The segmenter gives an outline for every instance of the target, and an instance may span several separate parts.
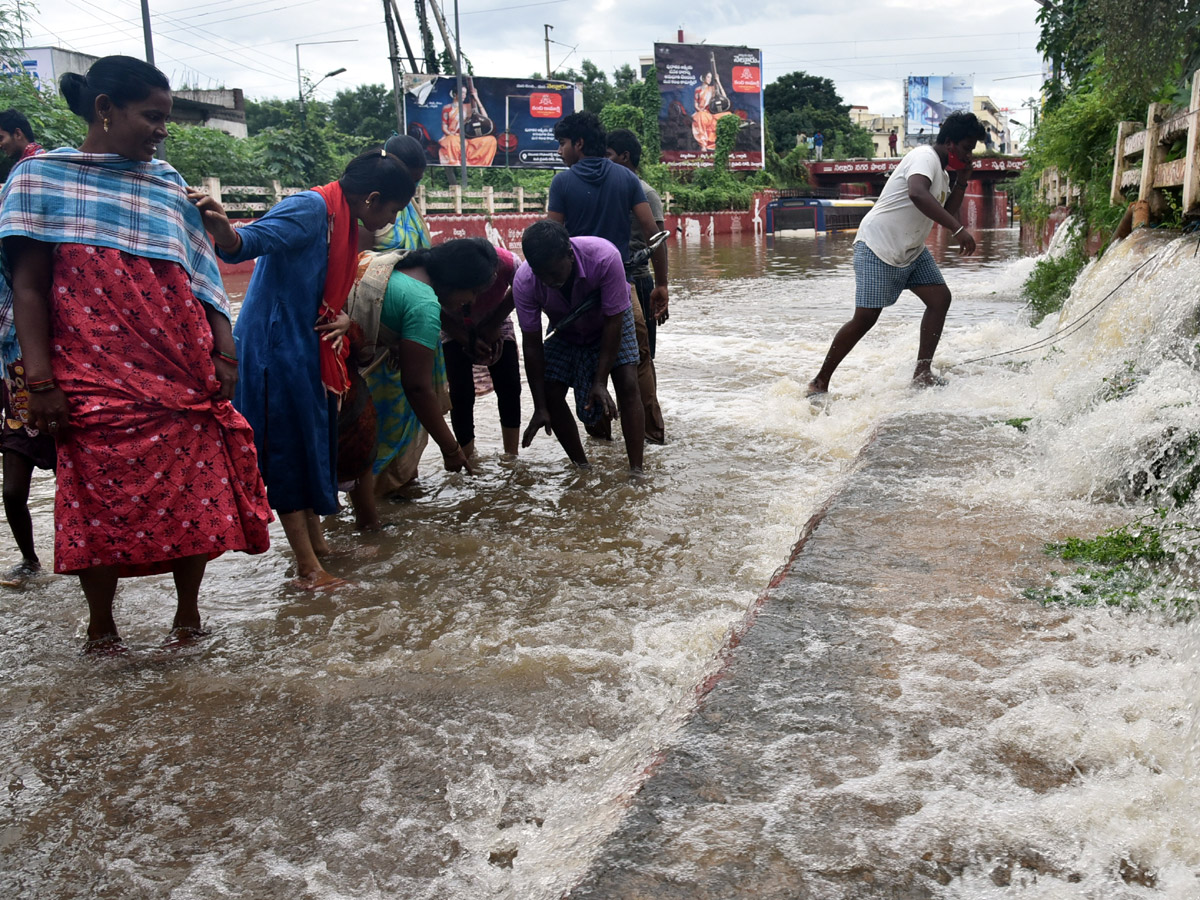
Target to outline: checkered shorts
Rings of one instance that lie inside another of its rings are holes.
[[[600,349],[600,341],[590,345],[575,345],[562,338],[553,336],[544,344],[545,380],[560,382],[573,388],[578,419],[586,424],[594,424],[601,419],[601,410],[585,411],[584,407],[595,376]],[[621,339],[614,367],[630,364],[635,366],[640,362],[632,307],[626,310],[622,319]]]
[[[873,253],[864,241],[854,243],[853,261],[856,280],[855,306],[859,308],[881,309],[893,305],[904,290],[916,286],[946,283],[928,248],[924,249],[914,262],[904,267],[896,267],[886,263]]]

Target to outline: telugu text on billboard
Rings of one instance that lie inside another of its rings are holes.
[[[466,165],[523,168],[563,167],[552,130],[561,118],[583,108],[580,86],[568,82],[533,79],[511,79],[464,76],[461,123],[456,93],[457,79],[453,76],[405,75],[404,80],[404,107],[407,133],[421,142],[430,165],[460,166],[465,136]]]
[[[762,168],[764,159],[762,57],[760,50],[738,47],[669,43],[653,45],[661,102],[659,121],[663,162],[674,165],[711,165],[714,157],[717,123],[724,116],[737,116],[740,126],[729,164],[732,169]]]
[[[910,76],[907,81],[907,135],[936,135],[942,123],[951,112],[958,111],[971,112],[973,103],[973,76],[948,75],[944,76]]]

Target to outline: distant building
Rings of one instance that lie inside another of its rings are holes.
[[[217,90],[172,90],[173,103],[172,119],[182,124],[198,125],[223,131],[235,137],[244,138],[248,136],[243,91],[239,89],[221,89]]]
[[[973,111],[980,120],[988,134],[987,149],[1002,153],[1009,154],[1013,153],[1012,138],[1007,111],[996,106],[989,96],[976,95],[973,99]]]
[[[98,57],[54,47],[29,47],[15,52],[10,66],[16,67],[16,53],[20,53],[20,66],[42,89],[56,92],[59,79],[68,72],[85,76],[88,70]]]
[[[889,136],[894,128],[899,138],[898,153],[903,154],[906,149],[903,145],[904,121],[903,116],[881,116],[869,111],[866,106],[850,106],[849,117],[853,123],[871,132],[874,148],[873,157],[878,158],[890,157]]]
[[[202,126],[220,130],[236,137],[245,138],[247,134],[243,91],[239,89],[220,89],[216,90],[173,90],[172,120],[181,124]],[[54,47],[28,47],[20,51],[20,66],[42,89],[57,92],[59,79],[67,73],[85,74],[98,57]],[[7,67],[16,68],[15,58]]]

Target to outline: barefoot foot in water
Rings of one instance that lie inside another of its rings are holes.
[[[118,656],[128,653],[129,649],[118,634],[114,632],[95,638],[90,638],[86,640],[81,650],[81,655],[100,657]]]
[[[948,385],[948,379],[934,374],[929,370],[918,370],[914,375],[912,381],[913,387],[918,388],[939,387]]]
[[[828,383],[814,378],[807,386],[805,397],[811,397],[818,396],[828,392]]]
[[[13,567],[0,578],[0,585],[8,587],[22,587],[30,580],[42,574],[42,569],[38,560],[23,560]]]
[[[350,585],[349,581],[337,577],[322,569],[308,575],[299,577],[290,582],[292,586],[309,591],[335,590]]]
[[[173,650],[195,645],[205,638],[211,635],[211,630],[200,627],[184,626],[174,626],[161,646],[165,650]]]

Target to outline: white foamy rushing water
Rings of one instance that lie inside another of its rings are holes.
[[[0,817],[0,892],[9,897],[556,899],[576,884],[620,821],[648,768],[676,741],[723,644],[788,555],[802,525],[831,495],[880,419],[914,412],[1031,420],[1019,458],[965,487],[979,501],[1030,509],[1084,535],[1145,513],[1148,501],[1134,490],[1170,435],[1199,432],[1194,324],[1199,270],[1193,240],[1140,236],[1115,249],[1059,317],[1031,329],[1017,295],[1034,262],[1018,258],[1014,231],[985,233],[980,259],[944,263],[955,300],[935,365],[951,378],[947,388],[916,393],[909,386],[921,305],[907,294],[842,365],[828,404],[812,405],[803,390],[853,303],[850,237],[694,241],[673,250],[672,320],[659,331],[659,390],[669,443],[647,449],[648,478],[627,479],[622,445],[586,444],[596,468],[577,475],[545,434],[516,462],[501,461],[494,400],[481,400],[476,417],[485,469],[474,479],[437,472],[436,453],[424,459],[420,490],[382,511],[396,526],[380,536],[357,536],[347,515],[331,524],[332,570],[356,583],[341,594],[310,596],[285,587],[290,564],[280,530],[268,555],[225,557],[211,564],[201,603],[215,636],[194,651],[158,653],[172,611],[169,579],[123,582],[116,617],[135,653],[109,662],[78,658],[85,608],[73,579],[51,577],[0,598],[0,706],[8,792]],[[1197,897],[1200,866],[1194,721],[1196,638],[1193,628],[1145,611],[1067,609],[1041,655],[1015,653],[980,685],[979,718],[943,733],[937,759],[920,770],[884,766],[871,789],[917,799],[895,831],[870,838],[899,847],[933,840],[978,848],[939,890],[944,897]],[[989,755],[1008,750],[1060,762],[1074,776],[1040,792],[995,777]],[[915,705],[953,687],[934,657],[923,663],[919,632],[896,622],[905,653],[907,695]],[[971,361],[1037,341],[1074,322],[1152,254],[1158,255],[1067,338],[1032,353]],[[1044,876],[1019,866],[1008,884],[997,884],[994,861],[1018,845],[1050,848]],[[39,476],[33,505],[37,538],[49,559],[52,481]],[[1154,878],[1121,878],[1122,858]],[[16,561],[8,541],[0,565]]]

